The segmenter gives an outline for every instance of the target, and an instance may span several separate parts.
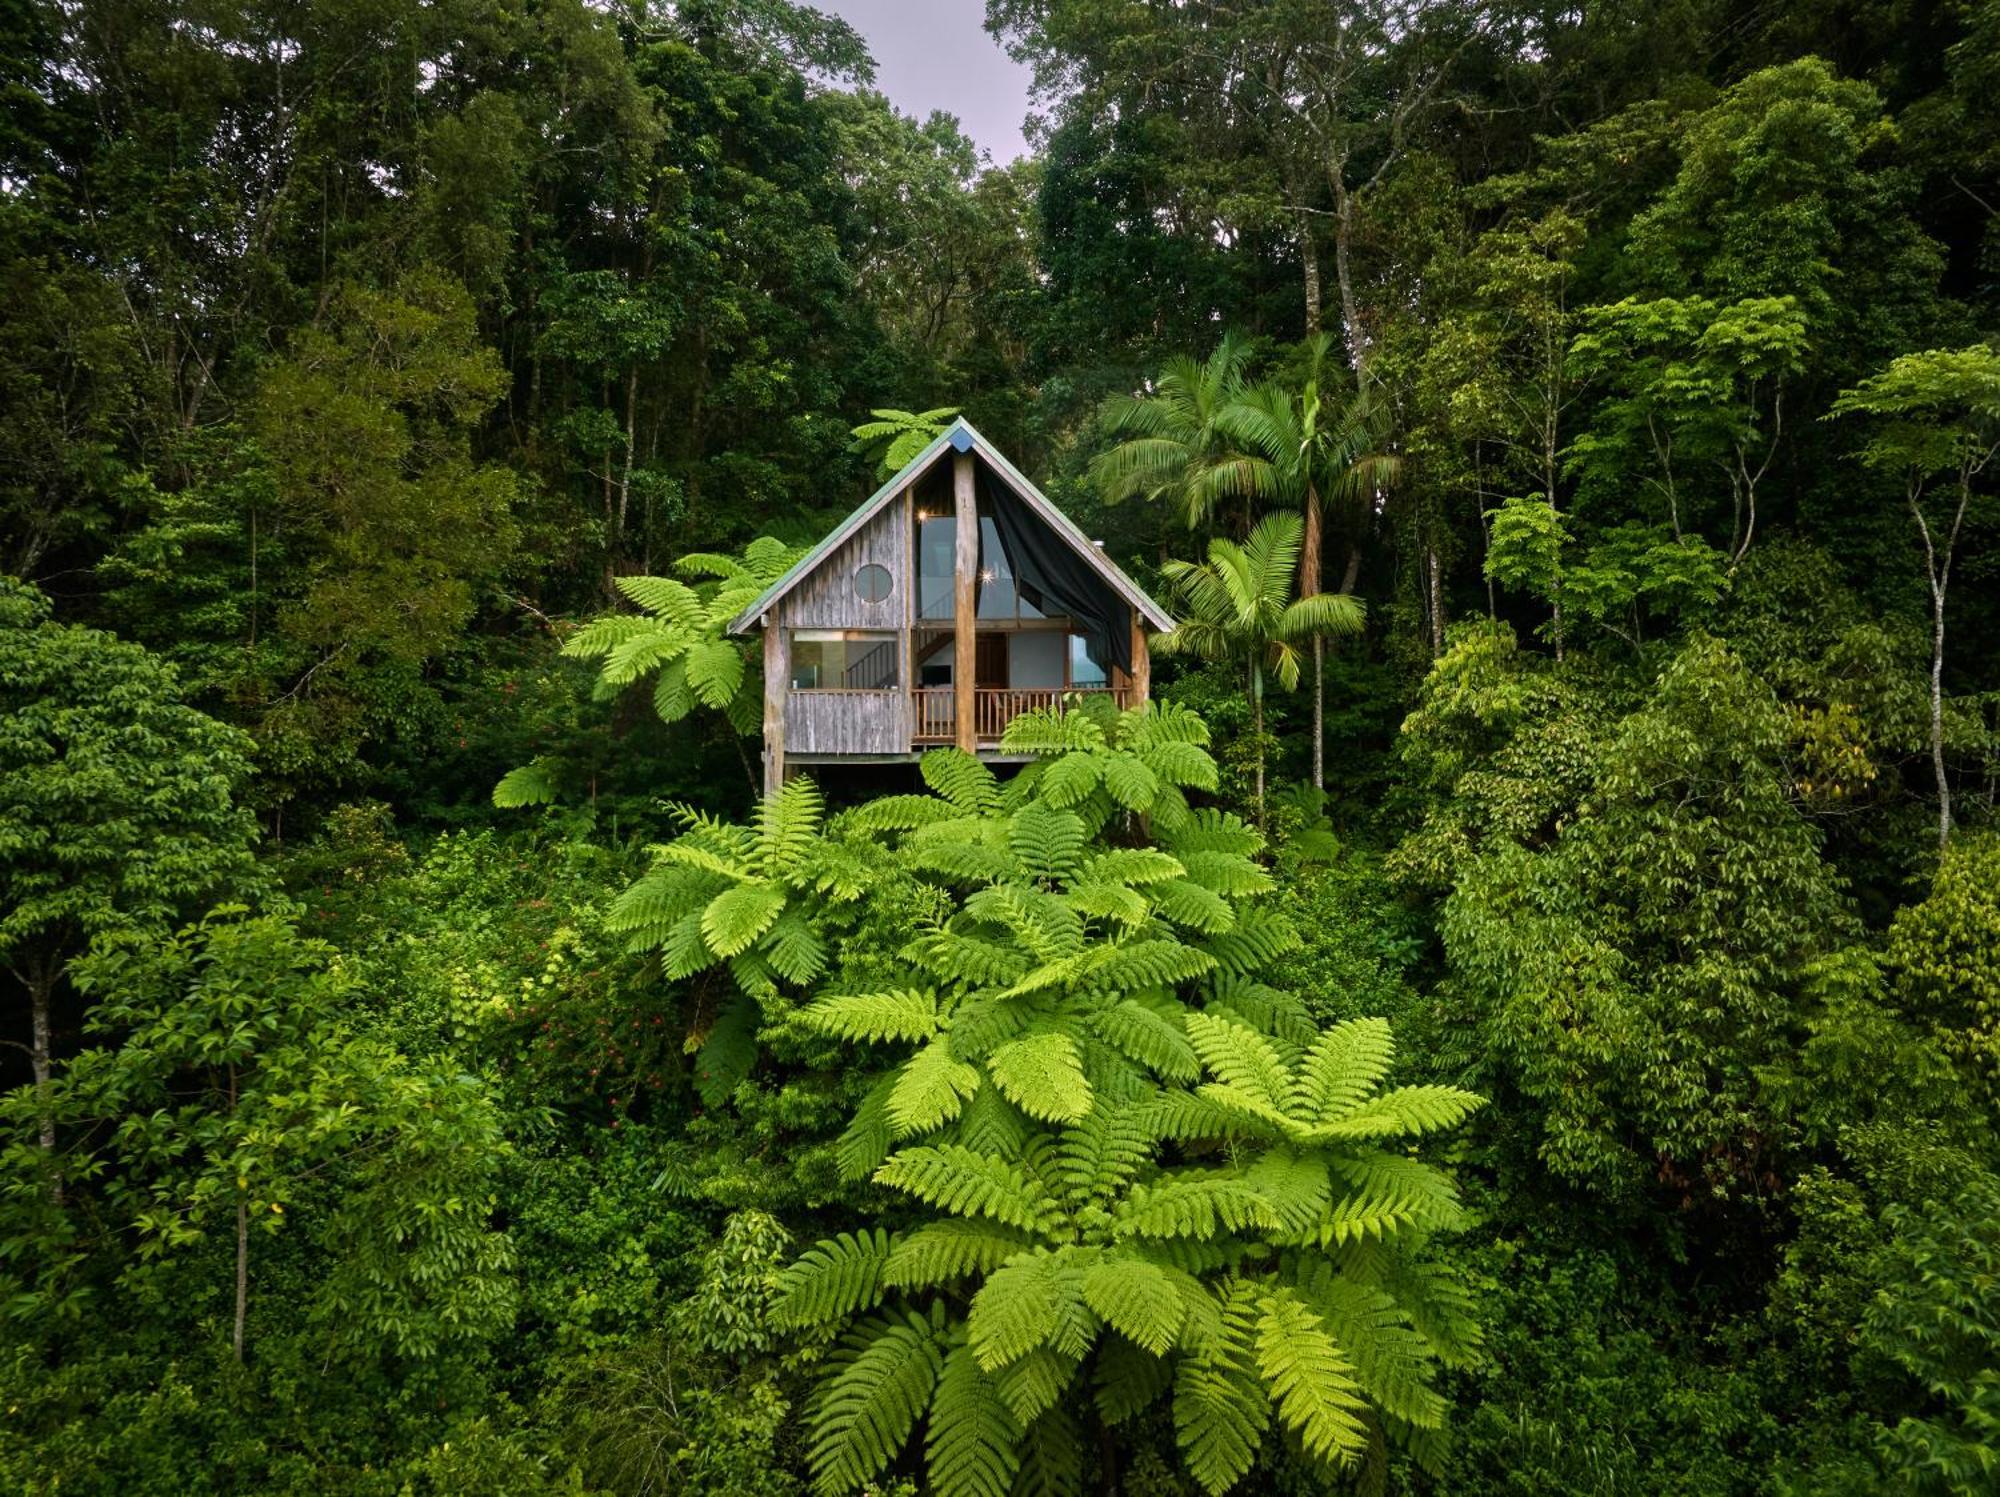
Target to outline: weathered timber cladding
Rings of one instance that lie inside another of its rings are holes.
[[[821,563],[778,605],[784,625],[795,628],[896,629],[905,628],[913,585],[914,556],[908,504],[890,503]],[[855,575],[868,562],[887,567],[894,582],[887,597],[874,605],[863,601],[855,589]]]
[[[902,690],[815,690],[789,692],[784,705],[784,741],[787,754],[878,754],[907,752],[911,747],[910,701]]]

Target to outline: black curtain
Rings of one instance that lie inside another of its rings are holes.
[[[1044,611],[1068,615],[1091,643],[1094,658],[1130,673],[1132,661],[1129,605],[990,467],[981,463],[978,471],[979,495],[995,526],[1018,585],[1042,594]]]

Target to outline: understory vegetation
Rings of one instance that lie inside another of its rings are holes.
[[[2000,7],[1679,1],[1571,7],[1436,0],[987,0],[987,27],[1037,78],[1034,155],[996,166],[947,118],[899,114],[848,24],[794,0],[0,4],[0,1477],[6,1490],[75,1494],[905,1494],[1966,1496],[2000,1489],[2000,299]],[[1077,701],[1015,719],[999,767],[954,750],[760,793],[761,654],[725,624],[960,412],[1174,613],[1144,709]]]

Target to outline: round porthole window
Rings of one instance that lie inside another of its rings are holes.
[[[890,571],[880,564],[870,563],[858,568],[855,579],[855,585],[858,596],[864,602],[873,604],[885,601],[891,593],[893,581]]]

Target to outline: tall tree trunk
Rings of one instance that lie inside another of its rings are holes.
[[[1939,802],[1939,845],[1941,850],[1948,846],[1952,823],[1951,796],[1943,749],[1942,698],[1941,683],[1945,636],[1944,611],[1945,594],[1943,589],[1933,586],[1933,644],[1930,677],[1930,724],[1931,752]]]
[[[1305,330],[1308,336],[1320,330],[1323,312],[1321,276],[1308,213],[1301,209],[1297,214],[1296,238],[1302,266],[1305,312]]]
[[[50,1163],[53,1201],[60,1207],[64,1199],[63,1181],[56,1169],[57,1136],[50,1088],[52,1084],[52,1002],[60,964],[52,957],[35,965],[25,978],[31,1001],[31,1071],[37,1097],[39,1145]]]
[[[1251,698],[1253,710],[1253,732],[1255,743],[1255,767],[1254,794],[1258,826],[1261,832],[1267,828],[1266,801],[1266,747],[1264,733],[1264,702],[1261,666],[1253,663],[1251,679]]]
[[[234,1359],[240,1366],[244,1360],[245,1334],[247,1317],[249,1222],[247,1195],[239,1189],[236,1218],[236,1250],[234,1315],[232,1333],[232,1348]]]
[[[1323,546],[1323,525],[1322,508],[1316,485],[1307,485],[1304,528],[1299,577],[1299,593],[1302,598],[1319,595],[1321,589]],[[1314,692],[1311,737],[1312,782],[1317,790],[1324,787],[1324,639],[1316,633],[1313,639]]]

